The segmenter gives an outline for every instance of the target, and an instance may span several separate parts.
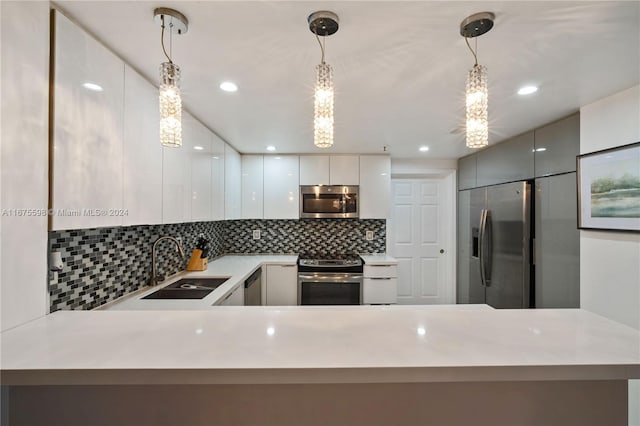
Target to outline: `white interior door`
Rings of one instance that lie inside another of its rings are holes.
[[[392,179],[392,210],[389,225],[389,251],[398,261],[398,304],[455,304],[455,272],[454,268],[455,214],[453,174],[443,177],[419,179]]]

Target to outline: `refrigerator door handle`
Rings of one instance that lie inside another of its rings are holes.
[[[486,251],[483,255],[483,261],[485,262],[484,269],[484,276],[485,284],[487,287],[491,285],[491,274],[493,249],[492,244],[493,240],[492,235],[493,235],[491,214],[491,210],[485,210],[485,219],[483,237],[483,243],[486,247]]]
[[[486,215],[487,211],[482,208],[480,218],[480,226],[478,238],[479,239],[478,244],[478,256],[479,260],[480,272],[481,284],[486,287],[485,266],[485,262],[484,243],[486,220]]]

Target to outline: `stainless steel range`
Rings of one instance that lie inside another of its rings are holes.
[[[358,305],[362,303],[363,261],[357,254],[300,254],[298,262],[298,305]]]

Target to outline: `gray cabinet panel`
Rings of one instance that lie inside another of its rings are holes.
[[[580,308],[580,249],[579,232],[577,228],[577,209],[576,176],[575,172],[543,178],[539,178],[535,180],[535,280],[535,295],[537,308]]]
[[[579,155],[580,135],[580,118],[579,114],[575,114],[568,117],[535,130],[535,176],[538,177],[549,175],[576,171],[576,156]]]
[[[458,191],[458,232],[457,283],[456,300],[458,304],[485,304],[485,287],[481,284],[479,260],[477,250],[477,242],[481,211],[486,208],[486,188],[480,188],[472,190]]]
[[[529,179],[534,178],[534,132],[530,131],[477,153],[477,186],[484,186]]]
[[[473,154],[466,157],[460,158],[458,161],[458,190],[467,189],[476,187],[476,172],[477,168],[476,163],[476,154]]]

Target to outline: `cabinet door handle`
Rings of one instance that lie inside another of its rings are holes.
[[[290,267],[294,267],[297,265],[293,264],[288,264],[286,265],[279,265],[282,267],[288,267],[286,268]]]
[[[390,280],[394,278],[390,277],[371,277],[373,278],[369,278],[367,279],[376,280]]]

